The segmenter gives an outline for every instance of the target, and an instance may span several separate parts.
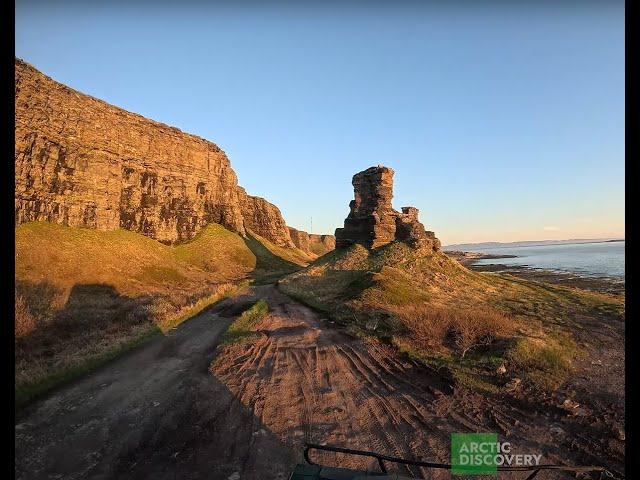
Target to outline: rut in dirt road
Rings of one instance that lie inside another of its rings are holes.
[[[285,478],[295,463],[294,453],[277,438],[256,422],[251,412],[222,384],[209,374],[208,369],[220,336],[234,318],[215,313],[226,308],[231,314],[244,308],[257,298],[248,295],[227,300],[214,309],[204,312],[181,326],[57,391],[18,414],[15,429],[15,477],[21,479],[151,478],[158,479],[196,479],[227,478],[244,470],[260,472],[266,478]],[[256,430],[261,432],[259,442],[254,441]],[[260,449],[269,450],[269,457],[263,455]]]
[[[313,311],[281,294],[274,286],[260,288],[256,293],[269,302],[272,312],[257,325],[260,335],[247,342],[222,347],[210,370],[253,414],[256,420],[297,451],[301,451],[304,442],[323,443],[378,452],[399,457],[448,462],[451,432],[497,431],[503,439],[512,440],[515,453],[542,453],[546,463],[561,463],[561,452],[549,434],[549,419],[523,406],[504,405],[472,392],[455,392],[444,378],[424,367],[398,357],[397,353],[378,342],[354,338],[331,328]],[[317,453],[317,460],[323,464],[376,470],[375,461],[333,453]],[[415,467],[398,467],[397,473],[428,478],[449,478],[449,472],[423,471]],[[539,478],[562,478],[556,473],[547,477],[541,473]],[[521,478],[519,473],[503,478]]]
[[[303,442],[325,443],[403,457],[448,462],[451,432],[495,432],[513,445],[513,453],[541,453],[544,463],[586,464],[596,463],[599,445],[584,434],[561,439],[549,432],[563,420],[563,412],[550,412],[523,399],[519,403],[454,388],[435,372],[404,359],[379,342],[358,339],[337,331],[315,312],[280,293],[274,285],[252,287],[249,294],[225,301],[175,330],[54,393],[25,410],[16,421],[16,477],[21,479],[60,478],[152,478],[157,479],[198,478],[285,479],[302,456]],[[270,312],[258,325],[259,334],[241,343],[216,348],[221,334],[244,308],[261,298],[269,302]],[[357,457],[325,453],[315,456],[321,464],[376,469],[376,465]],[[449,478],[449,472],[399,467],[397,473],[427,478]],[[572,478],[540,473],[539,478]],[[524,478],[520,473],[500,478]]]

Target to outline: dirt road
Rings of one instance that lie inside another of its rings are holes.
[[[511,401],[455,390],[437,374],[400,358],[378,342],[365,342],[336,331],[313,311],[281,294],[274,286],[253,287],[250,294],[226,301],[167,334],[51,395],[24,411],[16,423],[16,478],[216,478],[231,479],[286,478],[296,462],[300,460],[304,440],[383,452],[390,455],[448,461],[450,432],[496,431],[502,440],[512,441],[514,453],[541,453],[544,463],[601,463],[603,457],[616,466],[620,460],[583,429],[577,437],[572,430],[582,428],[579,420],[559,409],[551,410],[523,399]],[[260,334],[247,342],[215,349],[220,334],[249,301],[265,297],[272,311],[259,325]],[[328,454],[316,457],[326,463],[357,467],[371,465],[340,455]],[[427,478],[449,478],[449,474],[414,470],[398,469],[401,474],[423,475]],[[555,474],[538,478],[563,478]]]

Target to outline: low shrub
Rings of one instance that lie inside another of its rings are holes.
[[[230,344],[239,342],[254,334],[254,329],[257,323],[268,314],[268,303],[264,300],[260,300],[251,307],[242,313],[229,327],[223,336],[220,343],[223,344]]]
[[[404,334],[411,337],[412,341],[420,348],[430,349],[443,349],[452,347],[462,359],[473,348],[485,345],[489,345],[498,339],[511,336],[515,330],[515,322],[499,312],[488,308],[466,309],[457,309],[423,304],[421,305],[410,305],[395,309],[394,314],[403,326],[405,330]]]
[[[15,298],[15,339],[17,340],[24,337],[30,333],[36,328],[37,322],[36,318],[30,311],[24,298],[20,295],[16,293]]]

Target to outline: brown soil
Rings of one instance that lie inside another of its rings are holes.
[[[302,444],[309,441],[376,451],[390,455],[448,462],[450,432],[496,431],[502,441],[511,441],[514,453],[542,453],[542,463],[597,464],[618,472],[623,469],[624,443],[611,432],[621,426],[624,399],[615,384],[593,385],[594,374],[609,376],[621,366],[612,344],[620,332],[615,328],[601,339],[605,347],[598,366],[585,361],[572,383],[547,399],[528,391],[502,396],[483,395],[454,387],[441,375],[400,357],[392,350],[378,342],[359,340],[338,331],[316,313],[283,295],[272,285],[253,288],[250,295],[226,301],[167,334],[30,406],[16,421],[16,478],[287,478],[295,463],[301,461]],[[235,315],[257,298],[267,299],[271,312],[258,326],[260,334],[247,341],[214,350],[220,335]],[[315,456],[322,464],[375,468],[372,464],[342,455],[326,454]],[[449,473],[399,469],[397,473],[434,478],[449,478]],[[569,391],[581,407],[569,410],[560,406]],[[554,473],[536,478],[566,478]],[[524,478],[522,473],[500,478]]]

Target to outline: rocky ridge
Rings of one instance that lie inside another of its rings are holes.
[[[423,224],[418,220],[418,209],[414,207],[403,207],[401,212],[394,210],[391,203],[393,195],[393,178],[394,172],[391,168],[380,166],[371,167],[354,175],[352,182],[354,189],[354,199],[350,203],[350,212],[344,222],[344,228],[337,228],[335,234],[337,248],[347,247],[353,244],[360,244],[369,249],[373,249],[395,241],[401,241],[422,252],[438,251],[440,247],[440,242],[435,236],[434,232],[426,231]]]
[[[309,234],[304,231],[298,230],[292,227],[288,227],[290,236],[295,246],[299,249],[309,254],[322,255],[334,249],[336,244],[335,236],[331,235],[327,235]]]

